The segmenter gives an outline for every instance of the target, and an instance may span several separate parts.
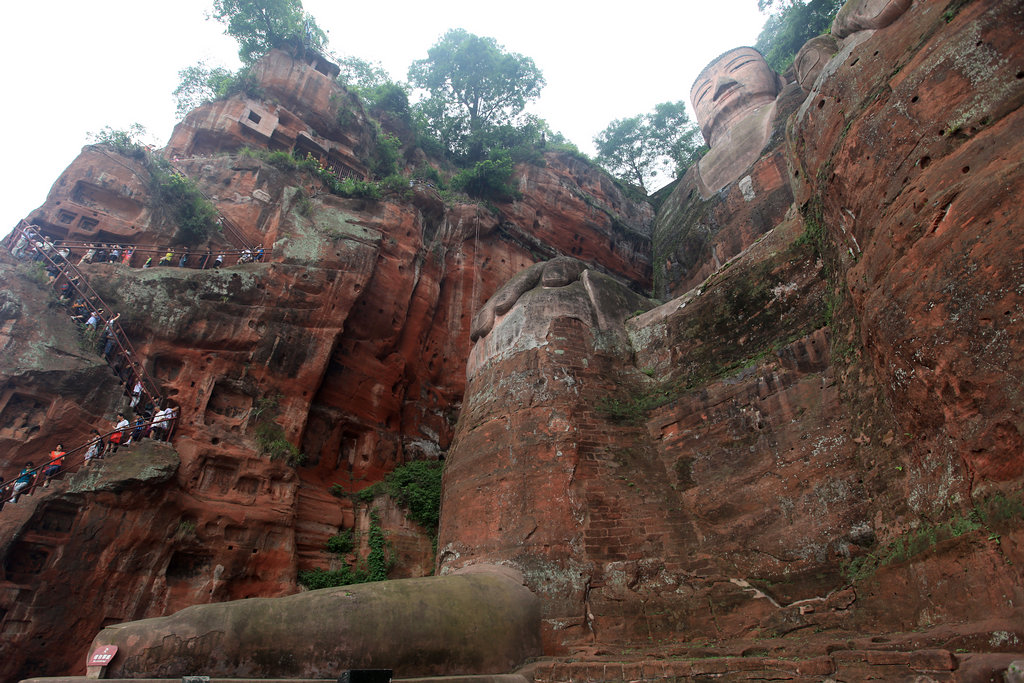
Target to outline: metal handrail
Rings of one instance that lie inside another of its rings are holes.
[[[169,247],[160,247],[152,245],[145,245],[107,242],[104,244],[111,244],[120,250],[133,249],[137,253],[165,253],[169,251],[176,253],[183,253],[184,249]],[[67,240],[52,240],[51,243],[57,246],[79,249],[92,249],[102,242],[100,239],[92,242]],[[248,251],[256,251],[256,249],[245,248],[189,251],[190,255],[196,255],[215,252],[234,255],[240,255]],[[270,253],[270,249],[264,247],[264,253]]]
[[[135,254],[145,255],[150,254],[155,256],[169,253],[178,258],[187,253],[189,258],[199,257],[201,261],[200,265],[185,264],[188,268],[205,270],[214,260],[216,254],[227,257],[228,262],[235,256],[235,263],[242,263],[241,258],[247,254],[252,258],[252,262],[263,262],[272,250],[260,246],[255,249],[246,248],[242,249],[227,249],[196,251],[177,249],[170,247],[157,247],[150,245],[144,245],[109,243],[123,252],[129,249]],[[65,247],[69,249],[83,249],[87,251],[91,249],[97,249],[97,242],[59,240],[52,240],[51,243],[56,247]],[[256,255],[261,249],[263,253],[257,260]],[[125,264],[131,267],[140,267],[129,264]]]
[[[116,320],[116,316],[105,316],[104,310],[110,312],[110,308],[93,288],[85,277],[72,262],[61,256],[61,262],[56,261],[45,249],[36,247],[35,251],[62,274],[69,286],[81,297],[90,311],[106,326],[114,318],[111,330],[115,344],[138,378],[143,384],[143,390],[153,399],[161,401],[163,397],[156,382],[150,376],[143,365],[136,360],[138,356],[123,330]],[[26,240],[34,247],[36,242],[25,233],[26,222],[22,219],[12,233]],[[52,283],[55,287],[60,280],[59,275]],[[42,241],[41,235],[38,240]]]
[[[84,454],[96,439],[95,435],[85,443],[65,452],[57,458],[53,458],[35,467],[26,473],[22,472],[11,478],[0,482],[0,501],[9,502],[14,495],[13,490],[9,496],[3,490],[27,474],[32,476],[32,480],[28,487],[16,495],[30,495],[38,486],[38,476],[44,469],[58,460],[63,459],[67,464],[62,466],[60,470],[49,477],[50,479],[57,474],[68,474],[74,466],[83,464],[85,460]],[[164,424],[169,421],[164,419],[157,420],[152,418],[141,425],[131,423],[127,429],[115,429],[100,435],[101,442],[106,444],[109,437],[117,432],[133,431],[139,427],[146,427],[151,428],[155,424]],[[70,457],[81,452],[83,458],[76,460]],[[171,431],[168,427],[166,442],[170,441]],[[176,422],[180,415],[172,419]]]

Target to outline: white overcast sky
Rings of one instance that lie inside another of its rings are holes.
[[[393,0],[389,2],[344,2],[337,0],[304,0],[304,5],[329,34],[330,48],[341,57],[350,55],[381,62],[396,80],[404,80],[410,62],[425,57],[427,51],[447,29],[459,27],[495,39],[507,49],[533,58],[548,82],[539,100],[529,107],[586,152],[593,154],[592,138],[612,120],[645,112],[658,102],[688,98],[689,88],[701,69],[724,50],[753,43],[764,21],[755,0],[640,0],[612,3],[520,0],[509,4],[479,0]],[[6,100],[2,115],[4,142],[0,170],[0,235],[42,203],[51,185],[87,142],[87,134],[108,125],[122,129],[137,121],[151,133],[148,141],[163,147],[175,123],[173,92],[179,70],[204,58],[210,64],[237,67],[236,45],[215,21],[204,19],[212,0],[32,0],[9,3],[0,30],[0,85]]]

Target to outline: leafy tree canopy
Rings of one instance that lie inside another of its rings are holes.
[[[757,0],[760,11],[773,11],[764,24],[755,46],[765,57],[768,63],[775,71],[782,73],[792,64],[797,52],[808,40],[828,30],[835,16],[845,0]]]
[[[492,38],[476,36],[462,29],[451,29],[428,52],[428,57],[412,63],[408,74],[410,83],[426,92],[426,97],[418,105],[418,112],[428,132],[439,139],[452,156],[479,160],[485,156],[484,144],[477,137],[496,126],[514,124],[528,102],[537,98],[545,83],[542,73],[531,58],[508,52]]]
[[[272,49],[290,44],[303,46],[322,51],[327,42],[326,34],[317,24],[312,15],[304,11],[301,0],[214,0],[211,16],[224,24],[226,34],[239,41],[239,56],[243,64],[250,65]]]
[[[132,124],[126,129],[115,129],[108,125],[96,133],[88,132],[87,137],[91,144],[98,144],[107,145],[123,155],[140,159],[144,158],[146,146],[144,140],[148,134],[144,126],[136,122]]]
[[[409,88],[407,84],[394,82],[388,73],[379,62],[372,62],[353,56],[344,58],[339,62],[340,70],[338,81],[345,88],[356,93],[367,107],[376,112],[387,111],[408,122],[410,119]]]
[[[650,113],[613,121],[593,139],[598,150],[597,161],[623,180],[638,185],[646,194],[652,182],[662,171],[679,175],[706,151],[698,126],[689,119],[683,101],[659,103]]]
[[[355,56],[350,56],[341,59],[338,63],[340,70],[338,77],[338,82],[347,89],[359,92],[375,89],[392,82],[391,77],[380,62],[371,62]]]
[[[470,196],[485,200],[506,201],[517,197],[517,192],[510,182],[513,174],[513,161],[508,151],[500,147],[491,151],[490,158],[479,161],[472,166],[461,171],[452,178],[451,185],[454,189],[464,191]]]

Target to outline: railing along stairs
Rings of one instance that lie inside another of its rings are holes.
[[[7,480],[0,481],[0,508],[10,502],[14,502],[22,496],[31,495],[39,488],[53,479],[78,470],[82,465],[87,463],[86,456],[98,437],[101,442],[99,446],[100,453],[92,458],[99,460],[107,458],[102,452],[112,435],[121,433],[121,447],[127,449],[131,447],[124,444],[130,437],[124,435],[129,432],[133,435],[138,430],[151,431],[153,426],[162,424],[165,431],[162,440],[169,442],[177,422],[177,417],[168,420],[158,415],[141,423],[134,423],[121,430],[115,429],[91,438],[83,444],[62,453],[27,471],[23,471]],[[15,483],[24,478],[29,478],[28,485],[18,491],[14,490]],[[46,469],[55,463],[60,465],[59,470],[45,475]]]
[[[109,353],[105,353],[106,359],[121,379],[131,386],[136,382],[141,383],[144,394],[155,403],[161,403],[163,397],[155,380],[150,376],[117,320],[118,318],[91,285],[88,280],[68,256],[62,256],[52,242],[32,231],[25,221],[21,221],[6,239],[6,246],[17,259],[29,253],[37,254],[42,262],[50,266],[49,272],[57,274],[50,280],[50,286],[59,291],[64,284],[77,295],[91,315],[97,318],[96,328],[107,330],[107,344],[112,343]],[[119,368],[116,360],[122,361]],[[123,375],[127,368],[128,376]]]

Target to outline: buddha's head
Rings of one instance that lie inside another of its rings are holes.
[[[691,101],[704,137],[710,147],[714,147],[716,142],[732,123],[751,111],[775,100],[781,88],[780,78],[768,65],[763,56],[755,48],[741,47],[726,52],[705,67],[691,88]]]

